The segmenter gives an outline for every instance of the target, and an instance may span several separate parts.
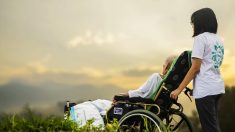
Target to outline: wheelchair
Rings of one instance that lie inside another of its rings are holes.
[[[119,123],[118,127],[118,131],[154,131],[159,132],[172,131],[189,132],[193,132],[193,127],[189,120],[183,112],[183,106],[175,100],[171,99],[170,96],[171,91],[172,91],[178,87],[184,78],[191,66],[191,51],[184,51],[179,57],[175,59],[170,68],[170,69],[159,85],[148,99],[138,97],[130,98],[127,96],[116,95],[113,99],[117,101],[107,112],[106,119],[106,123],[109,123],[115,119],[117,119]],[[188,88],[183,92],[190,98],[188,94],[192,91]]]
[[[183,112],[183,106],[175,100],[170,98],[170,93],[178,87],[184,78],[191,66],[191,51],[184,51],[179,57],[174,60],[171,66],[166,75],[158,86],[155,90],[150,96],[150,98],[146,98],[136,97],[129,98],[128,96],[119,95],[115,95],[114,98],[116,101],[108,111],[104,117],[103,116],[105,124],[111,123],[115,120],[119,121],[118,122],[118,126],[117,131],[131,131],[135,132],[138,131],[161,132],[171,131],[184,132],[194,132],[193,126],[187,117]],[[188,88],[184,88],[187,89],[183,92],[191,99],[188,94],[192,91]]]

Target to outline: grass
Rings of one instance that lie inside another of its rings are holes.
[[[96,127],[92,125],[93,121],[94,120],[89,120],[86,124],[86,125],[81,127],[76,123],[70,120],[66,120],[62,117],[57,116],[53,115],[49,116],[45,116],[39,113],[33,111],[28,107],[26,106],[21,113],[17,114],[0,114],[0,131],[12,131],[12,132],[16,131],[29,132],[27,131],[34,132],[41,132],[48,131],[46,132],[62,131],[66,131],[87,132],[116,132],[118,125],[117,119],[111,123],[104,126],[102,126]],[[146,120],[145,122],[144,120],[145,126],[149,125]],[[171,128],[167,127],[167,132],[169,132]],[[152,131],[147,129],[146,131]]]
[[[113,122],[112,124],[108,124],[105,126],[93,127],[95,126],[91,125],[93,121],[91,120],[87,122],[85,126],[81,127],[80,127],[74,122],[69,120],[65,120],[61,117],[55,116],[51,116],[45,117],[39,113],[34,112],[30,109],[27,106],[22,113],[18,114],[1,114],[0,117],[0,131],[21,131],[40,132],[49,131],[47,132],[56,131],[71,131],[82,132],[86,131],[93,132],[112,132],[116,131],[117,126],[117,122]]]
[[[95,126],[91,125],[93,121],[88,121],[86,125],[82,127],[79,127],[76,123],[69,120],[65,120],[62,118],[54,116],[46,117],[46,118],[35,116],[37,115],[33,115],[30,117],[25,118],[18,115],[5,115],[7,116],[2,116],[0,122],[0,131],[28,131],[32,132],[36,131],[38,132],[42,131],[42,132],[46,131],[50,132],[51,131],[75,131],[82,132],[86,131],[93,132],[104,132],[108,131],[109,132],[113,132],[115,131],[117,127],[117,123],[109,124],[103,127],[102,126],[98,127],[93,127]]]

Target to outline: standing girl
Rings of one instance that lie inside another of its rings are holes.
[[[190,69],[182,82],[176,90],[172,91],[171,98],[176,99],[183,89],[189,84],[192,79],[193,81],[193,95],[195,99],[196,105],[200,120],[202,128],[204,132],[220,132],[219,122],[218,115],[218,103],[221,95],[225,93],[224,82],[220,74],[220,67],[223,61],[224,49],[223,43],[217,35],[216,36],[218,26],[215,14],[210,8],[203,8],[193,13],[191,17],[191,23],[194,30],[193,38],[194,36],[194,42],[192,52],[192,65]]]

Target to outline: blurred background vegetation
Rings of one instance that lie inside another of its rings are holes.
[[[220,111],[219,112],[219,116],[221,131],[224,132],[230,132],[235,131],[235,127],[233,127],[234,123],[235,115],[235,107],[234,103],[235,97],[235,86],[227,86],[226,89],[226,94],[222,96],[222,97],[220,101],[219,107]],[[195,111],[193,111],[193,113],[190,119],[192,121],[194,128],[195,126],[196,132],[202,132],[200,123],[197,112]]]

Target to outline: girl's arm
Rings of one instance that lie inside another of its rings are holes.
[[[181,92],[191,81],[196,75],[200,70],[201,65],[202,61],[201,59],[197,58],[193,58],[192,61],[192,65],[188,72],[187,73],[185,77],[181,83],[178,88],[171,92],[170,97],[174,99],[177,99],[178,96]]]

